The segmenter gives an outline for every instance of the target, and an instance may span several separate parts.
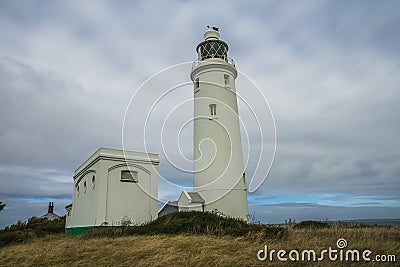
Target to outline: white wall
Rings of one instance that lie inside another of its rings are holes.
[[[129,220],[135,224],[140,224],[157,218],[158,176],[158,165],[159,163],[157,154],[150,154],[135,152],[124,152],[120,150],[108,149],[101,149],[97,151],[83,164],[76,171],[74,177],[74,191],[73,202],[71,213],[67,220],[67,227],[76,227],[97,226],[107,223],[107,225],[120,225],[122,220]],[[138,182],[131,182],[121,181],[121,170],[137,171],[138,175]],[[94,175],[95,182],[91,183]],[[86,180],[86,192],[84,185]]]
[[[238,217],[248,221],[248,207],[246,187],[243,175],[244,169],[236,93],[235,80],[237,73],[233,65],[220,59],[208,59],[198,63],[191,73],[192,80],[199,79],[200,83],[199,87],[194,89],[194,162],[194,192],[200,192],[206,202],[205,210],[217,210],[231,217]],[[217,113],[214,117],[210,111],[210,104],[217,104]],[[229,84],[225,84],[224,75],[229,75]]]
[[[178,200],[178,210],[181,211],[203,211],[203,207],[202,203],[192,203],[192,201],[190,197],[186,191],[184,190],[183,190]]]

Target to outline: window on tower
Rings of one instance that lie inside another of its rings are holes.
[[[224,74],[224,79],[225,85],[229,85],[229,75],[228,74]]]
[[[92,189],[96,188],[95,187],[95,177],[93,174],[92,179]]]
[[[195,87],[196,89],[199,88],[199,78],[196,78],[195,81]]]
[[[120,181],[123,182],[138,182],[138,172],[136,171],[123,170],[122,172],[121,170],[121,177]]]
[[[211,104],[209,105],[210,109],[211,116],[216,116],[216,104]]]

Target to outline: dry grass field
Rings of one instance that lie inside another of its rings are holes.
[[[115,237],[96,237],[78,236],[68,237],[58,234],[34,239],[25,243],[8,245],[0,248],[0,266],[288,266],[400,266],[400,227],[379,227],[351,228],[338,226],[329,228],[315,229],[301,229],[289,228],[285,236],[278,239],[263,239],[256,234],[251,234],[241,237],[179,234],[175,235],[138,235]],[[339,238],[347,239],[347,249],[357,249],[361,251],[368,249],[372,251],[370,262],[365,262],[361,258],[360,262],[344,261],[330,261],[327,255],[323,261],[304,261],[294,262],[290,260],[283,262],[278,261],[275,256],[273,261],[259,261],[256,253],[266,245],[271,249],[288,251],[295,249],[300,251],[313,249],[319,254],[322,249],[337,249],[336,242]],[[396,255],[396,262],[377,262],[372,260],[376,254]]]

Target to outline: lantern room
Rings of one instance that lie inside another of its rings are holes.
[[[218,31],[218,28],[212,27],[212,29],[208,30],[204,35],[204,39],[206,40],[202,42],[197,46],[196,50],[198,54],[198,60],[201,61],[208,59],[214,59],[216,58],[221,59],[227,62],[228,62],[227,52],[228,50],[228,45],[223,41],[219,39],[220,35]]]

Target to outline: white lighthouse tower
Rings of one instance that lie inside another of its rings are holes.
[[[227,56],[228,44],[219,39],[220,35],[217,27],[211,27],[204,35],[205,40],[198,44],[197,48],[198,60],[194,63],[190,76],[194,83],[194,190],[204,199],[203,210],[208,211],[217,210],[227,216],[238,218],[248,221],[248,208],[240,131],[235,81],[237,74],[234,62]]]

